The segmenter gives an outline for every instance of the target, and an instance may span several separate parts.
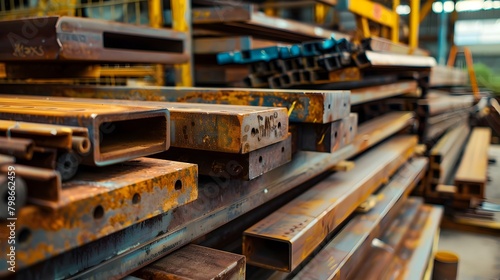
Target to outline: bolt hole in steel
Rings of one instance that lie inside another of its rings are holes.
[[[336,132],[335,130],[334,137],[337,138],[338,132],[337,134],[337,130]]]
[[[331,104],[328,104],[328,109],[331,109]]]
[[[195,122],[191,122],[191,126],[195,126]]]
[[[136,204],[140,203],[141,199],[141,198],[140,194],[136,193],[135,193],[132,199],[132,203],[135,204]]]
[[[252,136],[255,136],[256,132],[255,128],[252,128],[251,133]]]
[[[278,122],[278,129],[281,129],[281,122]]]
[[[282,147],[281,150],[282,153],[286,152],[285,151],[285,147]]]
[[[99,219],[103,217],[104,215],[104,208],[100,205],[96,206],[93,212],[93,215],[94,219]]]
[[[181,180],[177,180],[175,183],[175,190],[181,190],[182,188],[182,182]]]
[[[22,228],[18,234],[18,242],[20,243],[24,243],[28,241],[30,239],[31,235],[31,230],[30,230],[27,228]]]
[[[263,158],[261,157],[263,156],[259,156],[259,163],[262,163]]]
[[[351,125],[349,130],[352,132],[352,128],[353,129]]]

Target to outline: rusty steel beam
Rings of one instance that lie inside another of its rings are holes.
[[[88,138],[88,132],[87,128],[72,126],[67,126],[44,124],[14,121],[0,120],[0,135],[10,135],[14,137],[18,137],[27,138],[33,140],[37,147],[42,147],[55,148],[69,150],[73,149],[77,152],[83,154],[87,153],[90,149],[90,142]]]
[[[310,255],[329,233],[341,223],[374,191],[383,183],[387,182],[390,176],[403,164],[410,158],[417,143],[417,138],[413,136],[400,136],[387,142],[375,150],[371,151],[356,159],[354,168],[347,172],[334,174],[313,187],[289,203],[245,231],[243,237],[243,253],[247,258],[247,263],[266,268],[289,272],[295,269],[304,259]]]
[[[32,158],[35,145],[31,139],[20,138],[12,137],[6,137],[0,136],[0,154],[12,156],[19,158],[28,160]]]
[[[283,141],[243,154],[236,154],[205,151],[201,151],[179,148],[171,148],[166,152],[159,154],[153,156],[155,157],[184,162],[194,163],[198,165],[200,175],[223,177],[227,174],[232,178],[239,178],[245,180],[252,180],[290,161],[292,157],[291,136],[289,133],[288,137]]]
[[[195,81],[197,85],[212,85],[210,86],[219,85],[230,85],[236,83],[241,83],[249,74],[248,66],[232,65],[216,66],[195,65]]]
[[[406,198],[413,188],[424,176],[427,163],[427,158],[419,158],[404,165],[401,170],[396,173],[387,186],[385,186],[377,195],[378,201],[374,208],[367,213],[354,216],[344,228],[327,244],[295,275],[293,279],[349,279],[356,272],[357,268],[365,254],[369,251],[370,246],[373,239],[386,229],[389,224],[397,214],[405,202]]]
[[[371,37],[363,40],[361,43],[364,49],[376,52],[381,52],[397,54],[402,54],[407,55],[409,54],[419,56],[428,56],[429,52],[425,50],[417,48],[412,48],[409,46],[404,44],[392,42],[393,41],[383,38],[379,37],[375,37]]]
[[[437,87],[460,86],[467,86],[468,82],[468,76],[467,72],[462,69],[458,68],[444,66],[440,65],[437,65],[431,68],[429,84],[430,87]]]
[[[134,106],[101,104],[97,101],[80,102],[68,99],[52,100],[45,100],[35,97],[28,97],[21,99],[5,97],[0,96],[0,118],[10,120],[84,127],[88,129],[91,143],[91,150],[87,156],[83,157],[83,163],[100,166],[112,164],[134,158],[161,152],[169,148],[170,133],[169,116],[168,109]]]
[[[392,135],[414,124],[415,120],[413,112],[391,112],[366,122],[358,126],[357,133],[353,143],[355,146],[358,154],[380,142]]]
[[[279,42],[256,39],[251,36],[232,36],[230,37],[204,38],[195,38],[193,41],[193,52],[195,55],[206,54],[216,54],[220,52],[240,51],[244,50],[248,50],[256,48],[261,48],[275,46],[279,44]]]
[[[33,150],[33,155],[31,159],[27,160],[17,158],[16,163],[29,166],[37,167],[41,168],[56,169],[57,153],[57,149],[51,148],[35,147]]]
[[[462,95],[452,96],[444,93],[440,93],[435,91],[431,91],[427,94],[426,99],[422,99],[418,100],[418,111],[419,115],[426,116],[428,117],[453,111],[470,108],[474,105],[474,99],[473,95]]]
[[[51,278],[56,278],[73,276],[86,278],[90,276],[107,279],[111,277],[123,277],[206,234],[299,185],[305,183],[326,171],[339,162],[353,155],[354,148],[350,145],[332,154],[298,152],[290,163],[269,172],[251,181],[242,181],[229,178],[229,174],[223,178],[212,178],[200,177],[198,199],[177,209],[129,226],[118,233],[109,235],[77,248],[48,259],[40,254],[32,255],[30,259],[17,259],[18,276],[30,278],[40,275]],[[47,232],[47,239],[57,240],[56,234]],[[0,263],[0,271],[7,271],[7,263]],[[92,252],[89,258],[81,259],[83,252]],[[61,249],[63,244],[55,243],[56,249]],[[29,269],[23,269],[36,262],[40,262]]]
[[[178,64],[188,62],[188,56],[185,47],[186,37],[184,33],[163,28],[159,29],[94,19],[78,17],[56,17],[52,16],[4,21],[0,22],[0,61],[72,61],[105,62],[148,63]]]
[[[399,82],[383,85],[373,86],[361,88],[353,89],[351,91],[351,96],[350,98],[352,106],[373,101],[405,94],[410,94],[417,93],[419,90],[416,81],[399,81]]]
[[[103,168],[90,167],[86,170],[82,170],[74,179],[59,186],[58,202],[56,211],[40,211],[39,207],[31,204],[17,210],[17,223],[19,230],[23,230],[33,237],[23,241],[20,245],[26,248],[16,256],[20,268],[80,246],[116,232],[134,224],[139,224],[143,221],[195,200],[198,196],[197,181],[197,165],[163,160],[144,158],[134,160]],[[16,175],[22,177],[28,184],[28,201],[32,200],[33,190],[37,190],[40,195],[46,195],[50,194],[48,186],[37,185],[32,189],[29,180],[31,175],[16,166]],[[7,243],[1,245],[3,250],[7,250]],[[45,254],[36,254],[42,250]]]
[[[452,115],[453,117],[438,121],[435,121],[430,118],[426,121],[428,122],[423,125],[422,142],[430,146],[431,146],[447,131],[451,128],[463,123],[468,123],[469,117],[469,112],[461,112]],[[438,119],[443,117],[438,115]]]
[[[351,113],[350,116],[338,121],[333,122],[329,124],[299,124],[299,130],[298,134],[299,140],[299,149],[306,151],[312,151],[332,153],[345,146],[352,143],[356,135],[358,119],[356,113]]]
[[[349,91],[290,90],[253,89],[241,88],[189,88],[167,87],[112,87],[44,85],[29,86],[25,85],[4,86],[5,91],[14,94],[73,97],[78,98],[121,99],[151,101],[159,101],[193,103],[225,104],[276,107],[287,107],[290,122],[327,123],[341,119],[349,115],[350,110]]]
[[[15,170],[15,175],[23,179],[26,183],[26,187],[28,194],[28,202],[42,207],[46,209],[56,209],[61,201],[61,191],[62,193],[61,179],[59,173],[50,169],[27,166],[18,164],[11,165]],[[0,167],[1,174],[7,174],[8,166],[4,165]],[[17,216],[19,220],[21,211],[20,211],[18,209]],[[39,221],[33,221],[38,223]]]
[[[457,192],[454,196],[461,198],[470,198],[474,197],[483,198],[485,197],[485,189],[487,181],[488,154],[489,145],[491,140],[491,129],[476,127],[472,131],[466,146],[455,176],[455,186],[457,186]]]
[[[152,279],[207,280],[227,279],[234,280],[245,280],[246,264],[245,257],[241,255],[236,254],[213,249],[197,245],[190,244],[149,265],[134,273],[134,276],[144,279]]]

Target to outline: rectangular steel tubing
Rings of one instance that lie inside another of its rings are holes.
[[[39,254],[31,255],[31,259],[16,259],[16,265],[20,270],[17,275],[28,279],[45,278],[66,278],[70,276],[87,278],[91,276],[103,279],[118,278],[123,277],[144,266],[210,232],[216,228],[227,223],[270,200],[315,177],[354,154],[354,148],[350,145],[333,154],[298,152],[290,163],[269,172],[251,181],[244,181],[232,179],[227,176],[222,178],[208,178],[200,177],[199,184],[198,199],[184,206],[179,207],[176,211],[171,211],[131,225],[117,233],[106,236],[87,244],[51,258]],[[57,232],[51,232],[45,231],[46,240],[58,240]],[[7,271],[6,263],[0,263],[0,271]],[[29,269],[24,269],[28,265],[40,262]],[[88,253],[88,258],[80,258],[84,252]],[[55,247],[62,249],[59,243],[55,243]]]
[[[415,93],[419,91],[416,81],[399,81],[399,82],[383,85],[359,88],[351,90],[351,96],[350,98],[352,106],[382,99],[410,93]]]
[[[35,86],[23,86],[5,87],[10,93],[49,96],[80,97],[106,99],[117,99],[159,101],[195,103],[224,104],[278,107],[285,107],[289,110],[289,122],[327,123],[344,118],[350,113],[349,91],[290,90],[231,88],[189,88],[167,87],[123,87],[69,86],[37,85]]]
[[[294,279],[349,279],[356,271],[356,267],[360,264],[363,257],[369,250],[372,240],[385,230],[389,224],[397,214],[405,202],[408,194],[412,189],[424,176],[427,163],[427,158],[418,158],[404,165],[401,170],[396,173],[387,186],[383,187],[377,196],[380,198],[377,202],[376,206],[367,213],[354,216],[345,227],[310,260],[294,277]]]
[[[245,280],[246,263],[244,256],[197,245],[190,244],[149,265],[134,273],[133,275],[145,279],[178,279],[186,280],[190,279],[197,280],[215,280],[219,279],[238,280]]]
[[[455,176],[455,185],[458,189],[455,196],[466,198],[477,197],[484,198],[485,194],[485,189],[487,181],[488,153],[489,146],[491,139],[491,129],[476,127],[472,131],[465,149]]]
[[[386,279],[390,277],[391,266],[396,255],[403,245],[404,238],[413,223],[417,222],[422,219],[420,211],[422,204],[422,200],[414,198],[408,200],[404,207],[396,218],[391,224],[388,229],[372,242],[372,246],[367,254],[362,261],[356,272],[351,275],[354,279]],[[424,220],[428,216],[424,216]]]
[[[54,148],[35,147],[33,150],[33,154],[32,158],[28,160],[26,159],[21,159],[17,158],[16,163],[29,166],[43,168],[52,169],[56,169],[57,165],[57,160],[58,150]]]
[[[420,115],[425,116],[436,116],[436,115],[453,111],[470,108],[473,106],[474,101],[474,97],[471,95],[463,95],[453,96],[442,93],[440,93],[433,91],[427,93],[426,99],[422,99],[418,101],[418,111]]]
[[[17,158],[26,159],[28,160],[32,158],[33,154],[33,150],[35,146],[32,140],[23,138],[11,137],[6,137],[0,136],[0,154],[2,154],[16,157]]]
[[[198,197],[197,178],[197,167],[193,164],[146,158],[141,158],[104,168],[91,167],[78,173],[74,179],[63,184],[62,188],[55,175],[49,178],[53,184],[54,193],[46,186],[36,185],[31,189],[29,180],[36,175],[34,172],[28,173],[16,165],[16,174],[27,182],[29,197],[33,196],[34,190],[41,195],[57,195],[58,199],[55,211],[41,211],[36,205],[28,205],[18,210],[17,217],[17,225],[32,236],[20,244],[24,249],[17,256],[18,269],[75,248],[117,232],[129,226],[140,223],[150,218],[164,213],[172,209],[193,201]],[[3,250],[7,250],[7,243],[1,245]],[[44,174],[49,172],[56,173],[48,169]],[[45,254],[36,254],[41,251]]]
[[[334,174],[313,187],[289,203],[245,231],[243,237],[243,253],[247,258],[247,263],[266,268],[283,271],[292,271],[306,258],[311,254],[327,235],[348,217],[364,200],[393,174],[412,154],[417,142],[416,136],[400,136],[387,142],[375,150],[371,151],[356,159],[354,168],[347,172]]]
[[[185,162],[194,163],[198,165],[200,175],[223,177],[228,174],[233,178],[239,178],[245,180],[252,180],[290,161],[292,156],[291,139],[290,133],[286,139],[268,146],[254,150],[244,154],[236,154],[217,152],[203,151],[181,148],[171,148],[166,152],[153,156],[156,157]]]
[[[14,164],[15,173],[16,177],[20,177],[25,181],[28,195],[28,202],[50,209],[56,209],[61,201],[61,191],[62,193],[61,179],[59,173],[50,169],[27,166],[18,164]],[[4,166],[0,166],[0,170],[3,174],[7,174],[8,168],[5,164]],[[19,222],[22,210],[22,209],[18,209],[17,216]],[[40,222],[39,220],[32,222]],[[3,249],[7,250],[7,246]]]
[[[340,148],[351,143],[354,139],[357,129],[357,114],[351,112],[350,116],[338,121],[327,124],[303,124],[299,125],[299,149],[306,151],[313,151],[331,153],[336,151]]]
[[[9,120],[84,127],[88,129],[91,145],[91,150],[83,159],[83,163],[100,166],[112,164],[134,158],[164,151],[169,147],[170,126],[168,110],[161,108],[119,105],[101,104],[97,101],[81,102],[69,99],[47,100],[37,97],[30,97],[19,99],[0,96],[0,118]]]
[[[357,133],[354,140],[354,144],[358,153],[360,153],[398,132],[414,124],[415,121],[414,112],[391,112],[365,122],[358,126]]]
[[[87,128],[72,126],[68,126],[44,124],[25,122],[0,120],[0,135],[10,135],[14,137],[20,137],[32,139],[37,146],[41,147],[57,148],[61,149],[70,150],[78,143],[75,143],[73,136],[85,138],[88,142],[88,132]],[[86,143],[86,145],[90,145],[90,143]]]
[[[186,37],[184,33],[162,28],[160,29],[80,17],[60,17],[50,16],[4,21],[0,22],[0,61],[77,61],[100,62],[151,63],[176,64],[188,62],[188,57],[186,47]]]

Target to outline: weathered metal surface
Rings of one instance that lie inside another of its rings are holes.
[[[99,65],[76,64],[60,63],[50,63],[38,62],[38,63],[31,61],[29,64],[24,62],[10,62],[6,63],[6,76],[5,78],[14,80],[15,79],[68,79],[97,78],[106,73],[102,73]]]
[[[257,48],[261,48],[275,46],[279,43],[274,41],[269,41],[256,39],[251,36],[233,36],[231,37],[205,38],[195,38],[193,41],[193,50],[194,54],[216,54],[220,52],[225,52],[247,50]]]
[[[42,123],[86,127],[88,130],[92,148],[88,155],[82,158],[83,163],[101,166],[115,163],[142,156],[153,154],[168,149],[170,136],[169,113],[166,109],[135,106],[101,104],[97,101],[80,102],[68,99],[50,100],[44,100],[38,97],[24,97],[20,99],[0,96],[0,118],[9,120]]]
[[[8,164],[13,163],[15,162],[15,158],[13,157],[1,154],[0,155],[0,165]]]
[[[432,57],[428,56],[406,55],[401,54],[385,53],[369,51],[365,51],[362,55],[370,67],[375,68],[399,68],[403,67],[420,68],[430,68],[436,65],[436,60]]]
[[[52,169],[56,169],[57,153],[58,153],[57,149],[53,148],[35,147],[33,150],[33,154],[32,158],[28,160],[16,158],[16,163],[35,167]]]
[[[376,37],[371,37],[363,40],[361,43],[364,47],[364,49],[377,52],[381,52],[399,54],[406,54],[418,55],[422,56],[429,55],[429,52],[422,49],[416,48],[412,48],[409,46],[404,44],[396,43],[384,38]]]
[[[42,207],[46,209],[54,209],[58,208],[61,202],[61,196],[62,188],[60,175],[55,171],[50,169],[27,166],[18,164],[11,165],[15,170],[15,176],[18,176],[26,182],[26,186],[28,193],[28,201],[34,204]],[[4,165],[0,167],[1,174],[7,174],[9,166]],[[20,217],[19,208],[17,214],[18,220]],[[40,222],[39,220],[34,222]]]
[[[355,161],[355,168],[348,172],[337,173],[324,180],[244,232],[243,241],[243,253],[247,258],[247,263],[270,269],[285,271],[292,271],[319,245],[326,236],[349,216],[368,196],[391,176],[413,153],[418,140],[413,136],[400,136],[387,142],[375,150],[363,155]]]
[[[327,123],[344,118],[350,114],[349,91],[288,90],[253,89],[239,88],[189,88],[167,87],[121,87],[67,86],[42,85],[30,86],[13,86],[4,86],[5,91],[14,94],[22,94],[52,96],[59,96],[81,98],[117,99],[195,103],[225,104],[276,107],[287,107],[290,122]]]
[[[199,151],[188,149],[182,149],[172,148],[162,154],[154,155],[156,157],[185,162],[194,163],[198,165],[200,175],[223,177],[229,174],[231,178],[239,178],[245,180],[251,180],[278,167],[283,165],[290,161],[292,156],[291,136],[290,133],[285,140],[244,154],[235,154],[205,151]]]
[[[186,280],[190,279],[197,280],[245,280],[246,265],[244,256],[192,244],[190,244],[149,265],[134,273],[135,276],[145,279],[171,279]]]
[[[425,116],[435,116],[439,114],[472,107],[474,102],[474,97],[471,95],[460,95],[454,96],[443,93],[435,92],[436,91],[431,91],[427,94],[426,99],[422,99],[418,101],[418,114]]]
[[[396,173],[389,184],[382,189],[377,196],[378,200],[376,206],[367,213],[355,216],[328,244],[311,259],[309,263],[300,270],[294,277],[294,279],[352,279],[349,277],[356,273],[357,268],[365,254],[369,251],[370,246],[373,239],[386,229],[388,225],[397,214],[405,202],[408,194],[411,190],[418,182],[424,176],[427,163],[427,159],[423,158],[418,158],[404,165],[401,170]]]
[[[198,195],[197,182],[197,165],[163,160],[144,158],[139,159],[103,168],[93,167],[82,171],[71,181],[64,183],[59,195],[58,208],[51,212],[41,211],[39,207],[31,205],[18,209],[17,218],[18,230],[29,233],[29,238],[19,244],[20,249],[16,256],[16,267],[20,269],[109,235],[132,225],[139,224],[148,219],[164,213],[174,208],[196,200]],[[32,196],[31,190],[27,176],[16,167],[17,175],[21,176],[28,184],[28,195]],[[48,194],[48,189],[36,186],[41,194]],[[2,250],[7,250],[7,243],[3,243]],[[7,271],[4,263],[0,271]]]
[[[194,8],[192,11],[192,20],[195,28],[199,28],[215,30],[219,32],[224,32],[241,35],[250,35],[259,38],[276,41],[277,40],[284,42],[299,43],[309,40],[329,38],[333,35],[336,39],[347,38],[350,36],[319,27],[295,21],[268,16],[261,12],[256,11],[254,5],[228,5],[208,8]]]
[[[88,61],[97,62],[160,63],[171,64],[184,63],[188,61],[188,56],[185,48],[186,34],[163,28],[160,29],[79,17],[37,17],[20,20],[2,21],[0,25],[0,61]]]
[[[392,112],[359,125],[353,144],[355,145],[356,149],[359,153],[378,143],[392,135],[412,125],[415,120],[413,112]]]
[[[404,237],[408,232],[412,224],[420,220],[420,209],[422,206],[422,201],[418,199],[414,198],[408,200],[405,206],[396,218],[391,224],[388,229],[372,242],[372,246],[368,254],[364,257],[360,266],[352,276],[355,279],[386,279],[390,278],[391,269],[391,265],[396,257],[396,255],[403,245]]]
[[[0,78],[2,78],[2,79],[7,77],[6,68],[5,64],[4,63],[0,63]]]
[[[230,85],[234,83],[241,83],[250,73],[247,66],[234,65],[226,66],[216,66],[212,65],[208,66],[202,65],[195,65],[195,81],[197,85]]]
[[[468,79],[467,72],[462,69],[449,67],[440,65],[437,65],[433,67],[432,66],[429,84],[432,87],[436,87],[457,86],[466,86],[468,83]]]
[[[462,112],[460,113],[453,114],[450,119],[448,115],[445,120],[440,120],[435,122],[430,118],[428,118],[426,123],[419,129],[423,129],[422,138],[422,142],[431,146],[448,130],[453,127],[463,123],[468,123],[469,117],[469,112]],[[435,117],[442,118],[439,115]]]
[[[415,93],[418,91],[417,82],[413,81],[402,81],[398,82],[389,84],[362,88],[352,89],[350,98],[352,106],[382,99],[410,93]]]
[[[476,127],[472,131],[455,175],[455,186],[457,186],[457,192],[455,196],[463,198],[470,198],[474,197],[485,198],[485,188],[487,180],[488,154],[489,144],[491,140],[491,129]]]
[[[31,159],[33,155],[34,145],[33,141],[30,139],[11,137],[6,137],[0,136],[0,154],[8,155],[13,156],[17,158],[27,159],[27,160]]]
[[[349,144],[353,142],[357,129],[357,114],[351,113],[350,116],[338,121],[333,122],[329,124],[300,124],[298,133],[299,137],[300,149],[306,151],[314,151],[332,153]]]
[[[291,162],[251,181],[232,180],[227,176],[223,178],[200,178],[198,199],[191,203],[169,212],[132,225],[117,233],[106,236],[95,241],[47,260],[29,269],[19,271],[18,276],[31,279],[67,277],[71,275],[84,278],[93,277],[106,279],[123,277],[201,236],[259,206],[326,171],[331,167],[354,154],[353,146],[348,146],[333,154],[298,152]],[[5,265],[0,263],[0,271],[6,270]],[[18,262],[20,268],[26,266],[22,262]]]
[[[90,148],[90,142],[88,138],[88,132],[87,128],[72,126],[67,126],[44,124],[14,121],[0,120],[0,135],[25,138],[33,140],[37,147],[41,147],[56,148],[68,150],[75,149],[75,151],[82,153],[88,152]],[[75,136],[80,138],[73,139]]]

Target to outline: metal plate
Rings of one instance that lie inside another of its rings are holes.
[[[190,88],[168,87],[109,87],[45,85],[3,85],[4,90],[12,94],[22,94],[52,96],[79,97],[107,99],[120,99],[154,101],[221,104],[242,105],[277,107],[287,107],[290,122],[327,123],[342,119],[350,114],[349,91],[288,90],[253,89],[239,88]]]
[[[138,157],[161,152],[169,148],[170,140],[170,130],[169,113],[166,109],[135,106],[100,104],[99,101],[91,101],[81,102],[68,99],[48,100],[37,97],[28,97],[20,99],[11,97],[0,96],[0,119],[73,126],[87,127],[92,146],[90,152],[80,158],[83,163],[98,166],[107,165]]]
[[[0,23],[0,61],[76,61],[144,63],[154,63],[175,64],[188,62],[188,56],[185,49],[186,34],[163,28],[159,29],[79,17],[38,17],[19,20],[4,21]]]
[[[136,272],[132,275],[145,279],[181,279],[186,280],[190,279],[197,280],[213,280],[217,279],[238,280],[244,280],[245,276],[246,264],[244,256],[191,244],[180,249]]]
[[[154,155],[154,157],[162,158],[184,162],[194,163],[198,165],[200,175],[222,177],[229,173],[231,178],[240,178],[244,180],[252,180],[290,161],[292,157],[291,136],[290,133],[285,140],[245,154],[239,155],[225,153],[172,148],[162,154]]]
[[[198,196],[197,181],[197,165],[147,158],[142,158],[126,162],[103,168],[90,168],[82,171],[72,180],[63,184],[60,194],[58,209],[52,212],[42,211],[39,207],[31,205],[18,209],[16,234],[24,234],[28,236],[24,241],[17,244],[19,250],[16,256],[16,268],[20,269],[119,231],[134,224],[138,225],[145,220],[164,213],[174,208],[195,200]],[[0,271],[7,271],[6,263],[0,265]],[[3,242],[2,250],[6,251],[8,244]],[[28,178],[19,172],[19,176],[26,180]]]
[[[286,205],[245,231],[243,238],[243,253],[247,258],[247,263],[261,267],[290,272],[294,269],[307,257],[311,254],[327,235],[347,218],[366,198],[392,175],[412,155],[418,139],[413,136],[401,136],[390,140],[378,148],[367,153],[355,160],[355,167],[347,172],[334,174],[313,187]]]

